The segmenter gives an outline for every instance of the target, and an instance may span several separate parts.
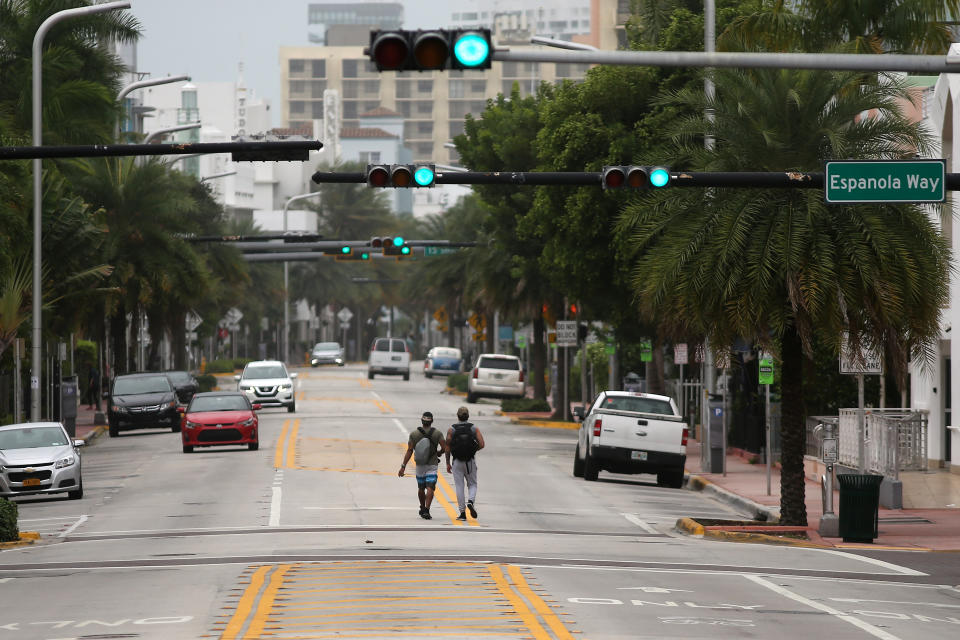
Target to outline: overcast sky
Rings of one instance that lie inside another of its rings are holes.
[[[138,45],[138,70],[157,77],[187,73],[196,81],[234,81],[238,74],[238,64],[243,62],[243,74],[247,87],[270,102],[274,126],[279,126],[280,74],[278,59],[278,47],[308,45],[307,7],[311,0],[131,0],[131,11],[142,26],[142,35]],[[438,26],[435,0],[404,0],[406,26],[410,28]]]

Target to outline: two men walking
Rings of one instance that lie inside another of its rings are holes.
[[[421,418],[421,426],[410,434],[398,476],[403,477],[410,458],[414,458],[420,505],[420,517],[431,520],[430,509],[435,493],[440,454],[445,454],[447,472],[453,474],[459,510],[458,520],[466,520],[466,510],[476,519],[477,467],[474,453],[484,447],[483,436],[476,426],[468,422],[469,412],[465,406],[457,410],[458,422],[449,428],[445,439],[442,433],[432,426],[433,414],[425,411]],[[454,458],[451,464],[451,454]]]

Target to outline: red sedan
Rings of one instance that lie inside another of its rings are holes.
[[[255,412],[262,407],[259,403],[251,404],[245,394],[240,392],[208,392],[195,394],[186,409],[181,408],[181,433],[184,453],[191,453],[195,447],[246,444],[250,450],[257,450],[259,446],[258,433],[258,418]]]

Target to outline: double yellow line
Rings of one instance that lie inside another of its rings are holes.
[[[288,419],[283,422],[281,433],[276,446],[274,464],[275,469],[295,469],[299,468],[296,462],[296,446],[297,436],[300,424],[300,419],[293,419],[291,428],[291,420]]]
[[[573,640],[573,636],[564,624],[543,599],[533,591],[517,566],[507,565],[506,570],[507,576],[504,575],[503,567],[499,565],[489,565],[488,570],[501,594],[509,601],[533,635],[536,640],[553,640],[541,623],[541,619],[550,628],[559,640]]]

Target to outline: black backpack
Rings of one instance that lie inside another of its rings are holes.
[[[468,461],[473,459],[479,447],[478,443],[472,432],[472,424],[468,423],[453,425],[453,433],[451,439],[450,447],[452,456],[457,460],[464,461]]]

